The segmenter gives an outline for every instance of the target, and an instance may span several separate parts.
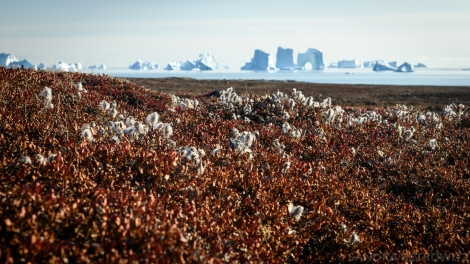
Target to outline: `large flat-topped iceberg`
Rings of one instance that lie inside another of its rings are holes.
[[[324,70],[323,53],[317,49],[311,48],[310,48],[304,53],[299,53],[297,57],[297,65],[299,68],[315,70]]]
[[[276,58],[276,68],[280,69],[281,70],[291,70],[295,68],[297,66],[294,64],[293,57],[293,49],[287,48],[285,49],[279,46],[277,51]]]
[[[361,64],[355,59],[351,60],[342,60],[338,61],[338,68],[360,68],[361,66]]]
[[[275,69],[274,65],[272,61],[271,54],[270,54],[258,49],[256,49],[254,53],[254,55],[251,61],[246,63],[242,68],[241,66],[241,70],[246,70],[263,71]]]
[[[330,68],[360,68],[363,66],[355,59],[351,60],[342,60],[335,62],[329,63],[331,64],[327,67]]]

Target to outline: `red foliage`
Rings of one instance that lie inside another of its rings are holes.
[[[302,106],[289,110],[285,104],[273,109],[268,98],[255,98],[253,113],[244,114],[242,105],[226,106],[211,98],[202,98],[199,107],[190,110],[174,105],[168,95],[147,90],[127,81],[97,75],[0,68],[0,180],[0,262],[53,262],[66,261],[117,262],[121,260],[157,262],[305,262],[341,262],[366,259],[371,256],[398,256],[404,261],[415,253],[467,253],[470,243],[470,191],[469,112],[463,106],[452,106],[458,117],[438,112],[439,121],[417,122],[421,109],[407,109],[407,118],[398,117],[398,109],[374,109],[383,119],[348,125],[348,121],[368,113],[366,109],[345,108],[345,119],[333,124],[324,122],[324,109]],[[119,113],[144,121],[148,113],[158,112],[161,120],[173,126],[172,144],[158,130],[133,140],[122,135],[120,144],[112,141],[107,123],[114,120],[98,106],[102,100],[116,101]],[[255,133],[256,139],[249,152],[237,152],[230,144],[234,128]],[[181,146],[193,146],[207,154],[200,154],[203,174],[177,151]],[[45,109],[39,94],[46,85],[52,89],[54,109]],[[95,123],[94,142],[81,139],[82,125]],[[287,208],[289,201],[305,209],[298,221],[291,217]],[[298,139],[281,131],[284,121],[303,132]],[[400,135],[398,126],[415,131],[410,141]],[[79,81],[87,91],[78,96],[73,84]],[[431,149],[429,139],[437,139],[437,148]],[[276,139],[284,146],[283,150],[273,144]],[[289,111],[288,119],[281,116],[282,111]],[[41,163],[39,154],[46,158]]]

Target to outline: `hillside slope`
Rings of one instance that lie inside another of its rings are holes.
[[[0,213],[0,263],[24,261],[39,262],[116,262],[122,259],[163,263],[178,262],[331,262],[359,260],[385,260],[394,257],[404,261],[415,260],[429,254],[453,253],[452,258],[465,256],[470,245],[470,199],[470,113],[464,105],[448,105],[444,111],[432,112],[405,106],[371,109],[335,106],[330,99],[309,97],[291,87],[289,93],[276,93],[265,96],[241,95],[229,87],[222,87],[210,97],[186,98],[147,90],[129,81],[96,75],[0,68]]]

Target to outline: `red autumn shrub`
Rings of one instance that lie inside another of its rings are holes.
[[[341,107],[313,102],[297,91],[291,95],[241,96],[223,87],[211,97],[181,98],[147,90],[128,81],[97,75],[0,68],[0,180],[0,262],[117,262],[121,260],[159,262],[339,262],[358,260],[385,260],[392,256],[402,261],[416,260],[417,254],[446,253],[467,253],[469,246],[470,179],[469,110],[463,105],[448,105],[443,112],[433,113],[406,107],[369,109]],[[46,86],[52,89],[52,108],[46,108],[40,93]],[[159,120],[151,126],[145,123],[147,114],[158,112]],[[163,127],[172,127],[171,134],[164,135]],[[81,83],[85,91],[77,91],[75,83]],[[99,106],[102,101],[109,103],[109,110]]]

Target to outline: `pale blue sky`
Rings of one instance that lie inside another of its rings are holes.
[[[196,59],[200,53],[212,53],[221,66],[227,65],[238,68],[251,59],[254,49],[258,48],[275,55],[278,46],[294,49],[294,57],[299,52],[304,52],[309,48],[317,48],[323,52],[326,63],[342,59],[374,60],[379,59],[427,63],[432,66],[470,67],[470,0],[429,1],[407,0],[386,1],[368,0],[348,0],[314,1],[310,0],[268,1],[243,0],[231,1],[202,0],[198,1],[181,0],[153,1],[116,1],[84,0],[80,1],[48,0],[39,1],[7,0],[1,2],[0,31],[0,52],[12,53],[18,58],[26,58],[35,63],[43,62],[50,65],[62,60],[70,63],[77,62],[87,65],[104,63],[109,66],[128,66],[138,59],[155,62],[164,67],[168,61]]]

